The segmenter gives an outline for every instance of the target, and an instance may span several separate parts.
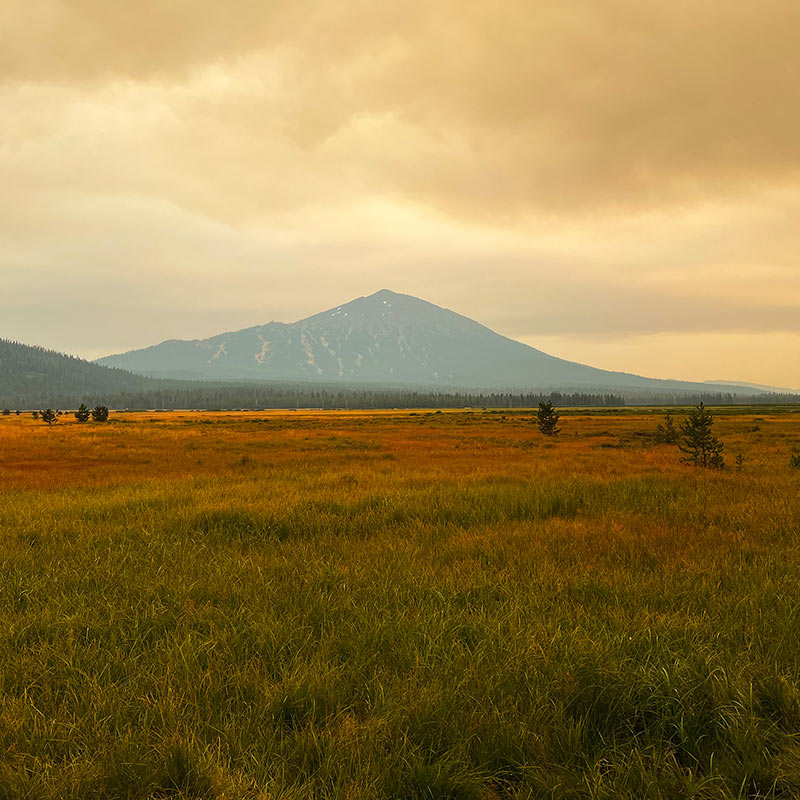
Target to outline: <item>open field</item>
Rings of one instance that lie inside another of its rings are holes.
[[[800,412],[788,409],[719,409],[715,431],[725,444],[728,470],[702,471],[680,464],[677,448],[652,443],[658,415],[643,409],[570,411],[556,440],[541,437],[527,414],[504,412],[313,412],[116,414],[104,425],[64,420],[51,428],[28,417],[0,417],[0,798],[503,798],[800,798],[800,470],[789,469],[789,455],[800,448]]]

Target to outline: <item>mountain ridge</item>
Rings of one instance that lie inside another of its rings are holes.
[[[718,387],[732,386],[743,387],[749,389],[754,389],[768,393],[781,394],[796,394],[800,393],[800,389],[796,388],[777,387],[772,385],[743,381],[717,380],[702,381],[705,384],[712,384]]]
[[[125,369],[144,376],[212,380],[276,380],[387,383],[448,388],[603,391],[647,390],[665,393],[700,389],[752,394],[754,388],[739,384],[718,384],[651,378],[623,372],[605,370],[556,357],[510,338],[456,312],[412,296],[383,289],[290,323],[274,321],[201,339],[169,339],[155,345],[97,359],[95,363]]]

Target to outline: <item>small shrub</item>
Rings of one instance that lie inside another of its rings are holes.
[[[79,408],[74,415],[78,422],[87,422],[90,417],[90,412],[86,405],[82,403]]]
[[[50,426],[54,424],[58,420],[58,416],[56,412],[49,408],[39,412],[39,417],[42,421]]]
[[[791,468],[800,470],[800,452],[794,453],[790,456],[790,466]]]
[[[735,465],[737,469],[741,469],[744,460],[742,452],[738,452],[735,457]]]
[[[11,411],[8,409],[3,409],[2,414],[4,416],[9,416],[11,415]]]
[[[106,422],[108,419],[109,412],[107,407],[102,405],[97,405],[91,412],[91,417],[94,422]]]
[[[680,437],[680,433],[674,424],[671,413],[667,413],[664,418],[664,422],[659,424],[655,432],[655,442],[661,444],[673,444],[677,443]]]

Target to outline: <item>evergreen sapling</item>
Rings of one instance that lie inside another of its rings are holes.
[[[557,427],[560,416],[554,407],[551,401],[543,402],[539,403],[537,414],[537,427],[542,434],[548,436],[557,435],[561,429]]]
[[[58,416],[56,412],[49,408],[39,412],[39,418],[49,426],[52,426],[58,420]]]
[[[702,402],[691,411],[681,426],[682,441],[678,446],[685,455],[682,462],[705,468],[716,469],[724,469],[724,459],[722,455],[723,445],[712,433],[713,417]]]

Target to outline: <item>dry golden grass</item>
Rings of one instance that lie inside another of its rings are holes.
[[[287,412],[182,412],[113,414],[109,425],[81,424],[65,414],[52,429],[29,416],[0,418],[0,446],[3,486],[18,488],[67,488],[78,485],[109,485],[167,477],[215,475],[233,468],[242,456],[266,466],[326,468],[352,462],[368,475],[373,460],[392,461],[392,472],[431,480],[504,476],[528,479],[547,473],[585,475],[600,479],[649,474],[676,476],[687,474],[673,447],[653,447],[649,437],[659,420],[652,412],[597,416],[589,410],[563,417],[563,434],[551,440],[539,435],[529,413],[453,411]],[[771,473],[778,460],[787,461],[789,452],[800,445],[800,414],[779,413],[726,416],[718,410],[715,431],[725,444],[730,467],[735,452],[743,453],[748,476]]]
[[[649,411],[570,411],[556,439],[539,436],[528,412],[310,412],[113,414],[109,424],[81,424],[66,418],[51,428],[28,417],[0,417],[0,798],[208,797],[711,798],[800,797],[800,471],[789,469],[789,455],[800,446],[800,413],[733,409],[717,413],[716,432],[725,444],[729,469],[709,473],[681,464],[677,448],[652,443],[659,414]]]

